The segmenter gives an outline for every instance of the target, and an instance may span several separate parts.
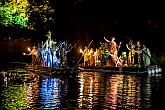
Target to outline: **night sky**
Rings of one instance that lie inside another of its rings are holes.
[[[162,46],[164,33],[163,31],[164,23],[164,15],[162,3],[158,2],[151,2],[151,1],[147,3],[145,2],[128,2],[122,1],[124,2],[118,1],[114,2],[107,0],[108,1],[102,0],[103,1],[89,0],[60,0],[58,1],[57,2],[57,10],[56,17],[57,15],[56,23],[57,31],[56,31],[59,36],[66,38],[71,37],[69,38],[88,39],[86,38],[92,39],[103,40],[103,35],[107,36],[107,38],[111,38],[109,37],[114,36],[119,40],[124,40],[127,42],[129,37],[130,38],[136,41],[139,40],[149,45],[150,46],[157,44],[158,49]]]
[[[53,24],[50,23],[50,27],[54,38],[60,40],[67,40],[76,42],[79,41],[83,41],[88,44],[93,38],[95,42],[104,41],[103,37],[106,36],[109,40],[112,36],[116,37],[116,41],[121,41],[127,43],[129,40],[129,38],[135,41],[139,40],[141,41],[150,47],[157,48],[161,50],[165,50],[163,45],[164,41],[163,39],[164,35],[164,22],[165,18],[164,9],[163,3],[150,1],[148,2],[122,1],[98,0],[54,0],[50,0],[54,7],[55,11],[55,23]],[[49,29],[44,30],[42,27],[45,27],[41,24],[39,24],[36,30],[29,32],[29,30],[16,28],[16,29],[6,27],[2,29],[0,35],[4,37],[9,36],[15,35],[22,36],[29,36],[36,40],[45,40],[46,38],[45,34]]]
[[[95,0],[50,0],[54,7],[55,12],[53,16],[55,19],[55,23],[51,23],[43,25],[38,22],[36,26],[36,30],[28,30],[24,28],[14,27],[5,27],[0,24],[0,39],[4,44],[3,38],[15,37],[20,38],[18,37],[30,38],[36,43],[47,40],[46,34],[50,29],[52,33],[52,38],[58,40],[67,40],[73,44],[78,42],[79,45],[75,49],[79,48],[79,46],[84,47],[89,44],[89,42],[93,39],[92,47],[98,47],[100,41],[106,41],[102,38],[105,36],[109,40],[112,36],[116,37],[116,43],[123,42],[121,47],[126,47],[125,44],[129,42],[129,38],[136,42],[138,40],[144,44],[150,49],[151,53],[154,53],[156,57],[160,56],[164,59],[165,48],[164,43],[164,39],[165,33],[164,29],[165,16],[163,3],[150,1],[148,2],[123,1],[99,0],[101,1]],[[7,46],[0,45],[3,50],[1,55],[3,55],[8,58],[4,52],[8,51],[11,45],[6,44]],[[18,50],[22,51],[18,45],[14,50]],[[37,22],[39,18],[35,20]]]

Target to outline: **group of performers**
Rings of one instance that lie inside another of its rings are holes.
[[[88,66],[117,66],[115,67],[122,66],[135,66],[135,65],[147,67],[150,66],[151,62],[150,63],[151,58],[151,54],[149,49],[139,41],[135,42],[134,43],[131,39],[128,44],[124,44],[124,46],[122,42],[120,42],[117,44],[115,40],[115,37],[111,37],[111,40],[109,40],[104,37],[105,42],[100,42],[100,47],[93,49],[95,48],[90,48],[90,46],[85,46],[84,50],[82,50],[80,51],[84,57],[84,60],[83,65]],[[67,44],[67,42],[61,42],[61,41],[58,43],[52,40],[51,37],[51,32],[49,31],[47,35],[48,38],[44,44],[42,41],[42,45],[38,48],[34,46],[32,50],[30,51],[30,55],[32,55],[32,64],[35,65],[41,65],[49,67],[58,67],[62,66],[67,65],[67,53],[76,45]],[[120,48],[122,47],[125,46],[125,50],[121,50]]]
[[[72,46],[71,44],[67,45],[69,44],[65,41],[61,41],[57,43],[58,42],[53,41],[53,39],[51,39],[51,32],[49,31],[47,35],[48,38],[44,44],[42,41],[42,45],[39,47],[33,46],[33,49],[31,50],[29,55],[32,55],[32,65],[40,65],[48,67],[57,67],[66,66],[67,64],[67,53],[71,51],[71,50],[76,44]]]
[[[121,52],[120,48],[122,43],[121,41],[118,45],[117,42],[116,44],[115,37],[112,37],[111,40],[109,40],[104,37],[104,40],[107,42],[100,42],[100,47],[94,50],[94,48],[90,48],[86,46],[85,47],[84,51],[81,51],[84,57],[84,65],[87,66],[104,66],[106,65],[119,67],[117,66],[133,66],[135,65],[147,67],[150,66],[151,62],[150,63],[151,55],[150,50],[144,45],[142,45],[140,41],[134,42],[131,40],[128,42],[130,43],[123,45],[126,46],[126,50],[125,50]]]

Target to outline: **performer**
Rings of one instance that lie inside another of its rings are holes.
[[[41,51],[42,60],[41,61],[41,66],[46,66],[46,59],[47,61],[46,53],[43,49],[39,50]]]
[[[52,50],[53,54],[53,66],[57,67],[59,62],[59,60],[56,55],[57,55],[57,50],[55,48],[53,52]]]
[[[128,66],[127,61],[127,56],[126,52],[122,52],[122,58],[121,62],[123,66]]]
[[[100,65],[101,67],[102,63],[102,49],[103,48],[99,47],[98,52],[98,65]]]
[[[54,42],[51,38],[51,32],[49,30],[47,35],[46,35],[48,38],[45,43],[42,47],[43,49],[45,47],[47,51],[49,49],[47,48],[52,48],[53,44],[56,44],[58,42]]]
[[[141,57],[142,53],[142,49],[140,41],[137,41],[136,48],[135,46],[135,51],[137,54],[137,62],[140,67],[141,65],[142,62],[141,61],[142,55]]]
[[[94,53],[95,61],[95,66],[97,66],[99,61],[98,56],[98,50],[97,47]]]
[[[118,46],[115,41],[115,37],[112,37],[110,42],[109,39],[108,41],[104,36],[104,38],[106,41],[107,42],[109,43],[109,47],[111,55],[112,54],[116,54],[117,56],[117,54],[122,42],[118,43],[120,44]]]
[[[115,37],[112,37],[110,42],[109,39],[108,41],[104,36],[104,38],[106,41],[107,42],[109,43],[110,55],[111,53],[113,63],[117,64],[116,63],[118,58],[118,51],[120,47],[122,42],[118,43],[120,44],[118,46],[115,41]]]
[[[143,51],[142,49],[143,59],[144,67],[146,67],[150,66],[151,62],[150,63],[151,54],[149,48],[147,48],[144,44],[143,47]]]
[[[36,47],[34,45],[33,48],[30,53],[31,56],[32,54],[32,65],[36,65],[37,63],[37,52],[38,52]]]
[[[51,67],[53,66],[52,63],[53,65],[52,61],[53,63],[52,53],[50,48],[48,48],[48,50],[46,52],[46,60],[47,58],[46,62],[46,66]]]
[[[84,66],[89,66],[89,50],[87,46],[85,46],[85,48],[83,52],[84,58]]]
[[[40,48],[38,48],[37,51],[37,63],[38,65],[42,65],[43,63],[42,52]]]
[[[94,50],[95,49],[91,48],[89,54],[90,66],[94,66],[95,63]]]
[[[135,50],[135,45],[134,45],[132,40],[130,40],[129,44],[126,44],[127,49],[129,50],[128,57],[128,65],[130,66],[134,64],[134,60]]]

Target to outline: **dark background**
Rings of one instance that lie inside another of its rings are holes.
[[[52,38],[59,40],[66,40],[73,44],[79,42],[78,46],[82,47],[89,44],[89,43],[93,38],[94,42],[91,46],[95,47],[99,47],[99,41],[104,41],[103,37],[106,36],[107,39],[109,39],[113,36],[116,37],[116,41],[118,42],[122,41],[124,46],[131,39],[134,41],[140,40],[144,44],[148,46],[153,54],[157,54],[154,56],[160,56],[164,55],[165,49],[163,44],[164,44],[164,14],[163,9],[164,11],[163,3],[156,1],[143,2],[129,1],[117,1],[103,0],[99,1],[95,0],[54,0],[50,2],[52,2],[55,10],[55,23],[48,24],[47,28],[42,24],[38,23],[36,30],[29,30],[17,27],[7,27],[1,26],[0,31],[1,41],[4,42],[4,38],[20,39],[19,38],[31,39],[32,44],[37,44],[38,42],[45,41],[46,37],[45,35],[48,30],[52,30]],[[1,45],[1,49],[5,47],[3,50],[8,50],[5,46]],[[1,55],[5,53],[1,50]],[[18,45],[18,49],[20,49]]]
[[[118,1],[114,2],[110,1],[104,1],[106,0],[100,1],[88,0],[75,0],[71,1],[61,0],[57,2],[57,21],[56,25],[58,28],[56,29],[59,35],[59,36],[66,37],[72,37],[76,38],[87,39],[89,35],[91,39],[93,38],[96,40],[103,40],[103,36],[106,34],[108,39],[112,36],[114,36],[118,38],[116,39],[120,41],[126,40],[124,41],[128,41],[128,37],[136,41],[139,40],[146,44],[146,42],[149,46],[156,47],[161,50],[165,48],[162,46],[164,33],[163,31],[164,27],[164,18],[163,9],[164,11],[162,4],[159,2],[130,2],[122,1],[124,2]]]

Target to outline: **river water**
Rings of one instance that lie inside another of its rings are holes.
[[[42,74],[38,72],[36,73],[29,72],[23,69],[12,68],[14,70],[1,69],[0,76],[1,83],[0,88],[0,96],[1,94],[0,101],[1,105],[0,109],[5,110],[36,110],[40,109],[55,110],[65,110],[69,109],[74,110],[114,110],[118,109],[123,110],[148,109],[162,109],[164,103],[163,101],[165,97],[164,96],[165,91],[163,90],[165,79],[162,73],[155,75],[142,75],[138,74],[116,73],[110,73],[88,72],[62,73],[59,75],[55,75]]]

